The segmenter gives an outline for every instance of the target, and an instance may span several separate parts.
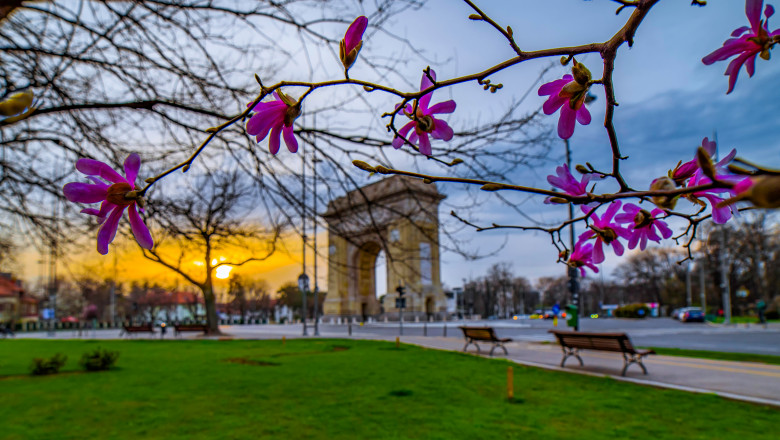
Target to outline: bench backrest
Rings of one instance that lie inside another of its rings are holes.
[[[559,342],[562,346],[573,348],[632,353],[636,352],[626,333],[597,333],[558,331],[550,330],[558,338]]]
[[[483,340],[492,341],[497,339],[494,329],[491,327],[469,327],[462,326],[458,327],[463,331],[465,337],[477,340]]]

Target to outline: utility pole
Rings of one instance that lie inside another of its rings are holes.
[[[706,303],[706,293],[704,263],[703,259],[700,259],[699,271],[700,279],[700,300],[702,309],[706,315],[707,314]]]
[[[577,308],[577,315],[581,313],[580,309],[579,286],[577,278],[577,269],[573,267],[569,266],[568,271],[569,280],[568,285],[571,295],[573,305]],[[571,157],[569,139],[564,139],[565,145],[566,163],[571,171]],[[574,222],[570,222],[570,246],[572,253],[575,246],[575,235]],[[573,221],[574,215],[574,208],[572,203],[568,203],[569,215],[569,219]],[[579,331],[579,320],[576,320],[575,331]]]
[[[303,336],[307,336],[307,321],[306,323],[308,308],[307,299],[308,281],[308,277],[306,274],[306,247],[307,243],[306,226],[306,187],[305,172],[306,168],[305,159],[305,147],[301,146],[302,170],[301,178],[302,188],[301,209],[302,229],[302,273],[299,279],[299,287],[301,291],[302,299],[302,308]],[[306,283],[301,282],[306,278]]]
[[[317,196],[317,163],[321,161],[321,160],[317,158],[316,149],[314,149],[313,154],[313,227],[313,242],[314,264],[314,336],[319,336],[318,322],[319,314],[319,305],[318,268],[317,225],[318,225]]]
[[[691,277],[691,266],[689,261],[686,265],[686,306],[689,307],[692,305],[692,300]]]
[[[726,237],[726,230],[725,225],[720,225],[720,245],[718,249],[718,254],[720,265],[720,285],[722,296],[722,301],[724,316],[724,323],[729,325],[731,318],[730,289],[727,270],[728,264],[724,256],[724,252],[727,244]],[[719,149],[717,137],[717,132],[714,132],[713,137],[716,144],[716,155],[715,160],[717,162]]]

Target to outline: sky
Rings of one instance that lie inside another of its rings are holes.
[[[689,161],[703,137],[716,133],[722,149],[736,148],[741,157],[780,168],[780,143],[777,139],[780,89],[777,85],[780,62],[757,60],[755,77],[749,78],[743,70],[734,92],[726,96],[727,78],[723,75],[727,62],[704,66],[700,58],[721,46],[732,30],[747,24],[742,0],[712,1],[704,8],[692,6],[688,0],[658,2],[637,31],[634,47],[621,46],[613,75],[618,106],[614,120],[623,153],[630,158],[621,165],[625,178],[636,188],[645,188],[651,180],[664,174],[680,160]],[[422,9],[409,10],[391,20],[387,27],[422,51],[441,80],[480,71],[514,55],[503,37],[487,23],[466,18],[473,12],[464,2],[453,0],[429,0]],[[615,16],[616,3],[608,0],[492,0],[477,2],[483,10],[502,25],[510,25],[521,50],[532,50],[605,41],[621,28],[631,12],[630,8]],[[496,262],[511,262],[516,275],[532,279],[565,274],[565,267],[555,263],[558,255],[547,234],[528,232],[475,232],[465,227],[455,235],[471,250],[494,255],[478,260],[468,260],[452,252],[443,252],[441,263],[442,281],[451,288],[460,285],[466,279],[481,276]],[[486,93],[476,84],[467,84],[436,92],[433,102],[455,99],[459,108],[445,119],[454,127],[476,118],[487,120],[530,88],[536,91],[539,72],[555,60],[545,59],[521,63],[490,78],[505,87],[494,95]],[[571,140],[573,163],[591,162],[596,168],[609,169],[611,161],[609,142],[602,124],[604,117],[604,91],[596,85],[591,91],[598,99],[589,107],[594,121],[588,126],[578,125]],[[284,241],[284,249],[270,261],[245,269],[255,277],[266,278],[273,288],[294,279],[300,271],[300,243],[289,236]],[[523,212],[543,225],[565,219],[567,208],[544,205],[541,197],[509,195]],[[487,195],[479,212],[469,219],[478,223],[529,224],[526,220]],[[562,141],[551,159],[534,168],[516,170],[512,183],[548,188],[545,178],[562,161],[563,145]],[[361,56],[388,54],[402,58],[406,51],[396,38],[368,30]],[[407,61],[397,67],[406,80],[391,85],[413,91],[424,65]],[[442,220],[463,195],[463,184],[438,184],[439,190],[448,195],[440,211]],[[602,69],[598,55],[585,55],[577,59],[590,68],[596,78]],[[149,266],[142,271],[144,277],[169,280],[164,269]],[[545,100],[533,93],[523,103],[525,111],[535,111]],[[570,69],[558,64],[545,75],[544,82],[559,78]],[[608,254],[601,271],[608,276],[620,260]],[[385,153],[394,161],[408,164],[409,159],[390,149]],[[368,72],[359,59],[351,71],[354,78]],[[356,170],[355,180],[368,184],[376,179]],[[320,282],[326,286],[326,264],[320,259]],[[130,248],[120,255],[129,261],[140,261]],[[38,275],[38,265],[28,264],[26,277]],[[557,114],[547,117],[550,127],[557,125]],[[319,235],[322,250],[328,245],[325,233]],[[317,63],[334,63],[327,57],[320,57]],[[615,189],[608,184],[600,184],[603,191]]]

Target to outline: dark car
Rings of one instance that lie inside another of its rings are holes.
[[[690,308],[682,314],[681,322],[705,322],[705,316],[704,312],[700,309],[696,308]]]

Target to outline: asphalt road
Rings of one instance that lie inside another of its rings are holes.
[[[641,320],[619,319],[594,319],[586,318],[581,320],[580,331],[623,332],[628,334],[635,346],[646,347],[662,347],[717,351],[780,355],[780,325],[774,324],[766,328],[756,325],[736,325],[728,326],[699,323],[682,323],[669,318],[660,318]],[[547,331],[554,328],[552,320],[538,320],[523,319],[516,320],[468,321],[467,325],[486,325],[494,327],[499,337],[508,337],[522,341],[555,341],[554,337]],[[378,336],[390,336],[399,334],[399,323],[375,323],[363,325],[352,325],[353,334],[358,335],[374,334]],[[443,336],[445,323],[404,323],[403,335],[414,336]],[[323,333],[346,333],[347,325],[322,324],[320,328]],[[458,326],[464,324],[460,321],[447,322],[447,336],[459,335]],[[564,320],[559,320],[557,329],[567,329]]]
[[[658,318],[642,320],[618,319],[592,319],[586,318],[581,320],[581,331],[626,332],[636,347],[662,347],[731,352],[780,355],[780,324],[771,324],[767,329],[757,325],[744,325],[728,326],[698,323],[683,323],[667,318]],[[553,328],[553,320],[540,320],[520,319],[514,320],[467,321],[466,325],[472,326],[485,325],[494,327],[499,337],[510,337],[517,341],[540,342],[546,341],[554,342],[554,337],[547,331]],[[239,338],[254,339],[264,339],[302,336],[302,324],[272,325],[246,325],[222,326],[222,332]],[[403,336],[445,336],[461,336],[458,325],[464,325],[464,320],[432,323],[404,323]],[[387,323],[351,324],[352,336],[368,338],[376,337],[383,339],[399,335],[399,325],[396,321]],[[80,336],[74,331],[68,330],[58,331],[54,337],[58,339],[80,338],[89,339],[119,339],[119,330],[89,331]],[[333,324],[321,323],[320,328],[321,337],[347,337],[351,328],[346,324]],[[17,333],[16,338],[52,338],[45,332]],[[135,336],[141,338],[160,338],[159,327],[155,335],[143,334]],[[174,337],[171,328],[164,337],[169,340]],[[558,329],[566,329],[565,320],[560,320]],[[313,336],[313,328],[309,324],[308,335]],[[189,332],[185,337],[197,337]]]

